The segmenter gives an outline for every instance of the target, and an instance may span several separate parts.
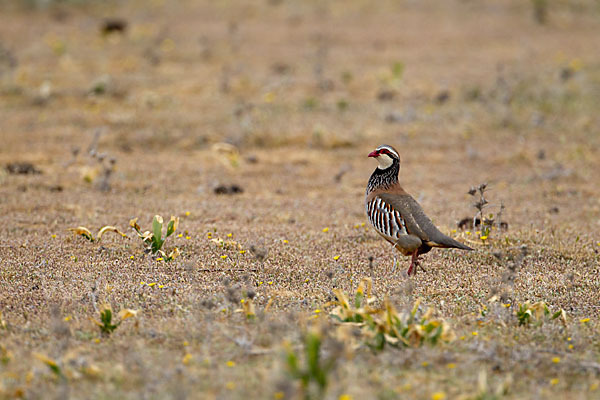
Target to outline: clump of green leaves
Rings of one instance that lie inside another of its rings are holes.
[[[99,328],[103,336],[108,336],[121,325],[122,322],[128,318],[136,316],[138,311],[130,309],[122,309],[117,315],[115,319],[114,318],[112,309],[109,304],[105,304],[99,311],[99,320],[93,319],[93,320]]]
[[[303,394],[305,399],[318,398],[322,399],[328,384],[328,376],[335,366],[335,361],[336,357],[332,356],[323,359],[321,352],[323,337],[322,333],[318,329],[314,328],[306,333],[303,338],[303,358],[301,352],[296,351],[289,345],[286,352],[286,363],[289,375],[300,382]],[[314,397],[312,393],[317,392]]]
[[[370,278],[364,278],[359,285],[352,305],[347,296],[340,290],[334,290],[337,300],[332,303],[336,306],[330,314],[334,319],[343,324],[352,324],[360,327],[367,344],[377,350],[383,350],[386,345],[394,347],[418,347],[425,343],[432,345],[453,340],[454,336],[453,331],[447,323],[440,319],[433,318],[434,311],[430,307],[423,315],[419,311],[420,300],[417,300],[409,313],[398,313],[387,298],[381,308],[374,308],[370,306],[375,300],[371,295],[372,282]]]
[[[516,312],[516,316],[520,326],[529,326],[533,323],[533,326],[541,326],[546,321],[559,319],[565,326],[567,323],[566,313],[562,308],[552,314],[546,303],[541,301],[531,304],[528,300],[525,303],[521,304]]]
[[[137,223],[137,218],[131,220],[130,225],[142,240],[147,247],[148,251],[155,255],[159,255],[169,262],[179,256],[179,251],[177,247],[167,255],[162,249],[162,247],[167,238],[175,232],[179,223],[179,218],[172,215],[167,225],[166,235],[163,238],[163,218],[159,215],[155,215],[153,219],[152,232],[146,231],[142,233],[140,227]]]

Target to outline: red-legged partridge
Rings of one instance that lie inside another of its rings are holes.
[[[379,164],[369,179],[366,191],[366,212],[370,222],[378,233],[382,236],[404,255],[412,257],[408,275],[416,274],[419,255],[427,253],[434,247],[469,250],[473,249],[441,233],[427,216],[417,201],[404,190],[399,183],[398,178],[400,167],[400,154],[390,145],[381,145],[367,156],[375,158]]]

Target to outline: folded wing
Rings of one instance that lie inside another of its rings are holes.
[[[468,250],[472,250],[471,248],[445,235],[437,229],[430,219],[426,215],[420,205],[409,194],[395,194],[381,193],[376,196],[372,202],[378,199],[382,205],[380,208],[393,210],[393,213],[398,215],[400,219],[404,222],[404,230],[405,234],[417,236],[422,242],[432,247],[457,248]]]

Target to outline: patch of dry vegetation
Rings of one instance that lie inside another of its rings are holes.
[[[0,398],[240,398],[417,399],[596,398],[600,392],[600,280],[599,191],[596,178],[599,159],[600,60],[594,41],[600,26],[594,2],[379,2],[376,8],[369,2],[136,2],[0,2],[0,238]],[[392,261],[391,249],[364,223],[363,188],[373,167],[365,155],[383,141],[396,146],[402,154],[402,182],[444,232],[477,248],[469,254],[435,249],[422,260],[426,270],[410,280]],[[163,227],[157,215],[178,215]]]

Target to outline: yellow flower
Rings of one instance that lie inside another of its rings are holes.
[[[189,342],[187,341],[183,341],[183,346],[189,346]]]
[[[557,385],[559,383],[559,379],[557,378],[553,378],[552,380],[551,378],[550,384],[553,385]]]
[[[71,320],[73,318],[70,316],[66,316],[64,319],[65,322],[67,322]]]
[[[572,338],[571,337],[567,337],[567,341],[572,341]]]
[[[488,236],[486,235],[482,236],[479,238],[482,240],[487,240],[488,238]]]
[[[431,395],[432,400],[443,400],[447,397],[446,396],[445,392],[436,392]]]
[[[243,304],[245,301],[244,299],[241,299],[240,302],[241,303]]]
[[[240,250],[239,253],[241,254],[245,254],[246,252],[246,250]]]
[[[508,308],[512,305],[509,303],[505,303],[507,304],[503,304],[503,307]]]
[[[263,284],[263,281],[259,281],[258,284],[259,286]]]
[[[315,309],[314,312],[316,314],[318,314],[322,311],[319,309]]]
[[[207,236],[209,239],[212,237],[212,233],[210,232],[209,233],[208,231]]]
[[[155,260],[159,261],[163,261],[164,260],[163,257],[159,257]]]
[[[338,397],[338,400],[352,400],[352,396],[348,394],[343,394]]]
[[[412,387],[413,386],[409,383],[405,383],[405,384],[396,388],[397,391],[407,391],[411,389]]]
[[[52,234],[51,236],[53,239],[56,238],[56,234]]]
[[[189,235],[185,237],[186,240],[190,240],[191,238]]]
[[[275,93],[271,92],[268,92],[264,94],[263,99],[265,103],[272,103],[275,99]]]
[[[156,282],[151,282],[153,283],[149,283],[148,286],[151,287],[155,286],[156,284]]]
[[[227,361],[226,363],[227,367],[231,367],[230,368],[235,366],[236,364],[235,362],[230,360],[231,361]]]
[[[580,322],[582,323],[586,323],[590,321],[590,318],[583,318],[585,319],[581,319]]]
[[[227,236],[229,238],[230,238],[234,235],[232,233],[228,233]]]
[[[274,399],[279,400],[283,399],[285,395],[284,392],[280,391],[274,393]]]
[[[322,232],[326,232],[325,233],[329,231],[329,229],[330,228],[326,227],[322,229]]]
[[[133,254],[132,256],[131,254],[130,259],[133,260],[134,258]]]
[[[553,363],[559,363],[561,361],[560,357],[553,357],[552,360]]]
[[[471,235],[471,232],[469,231],[464,232],[468,235]]]
[[[426,361],[423,361],[421,365],[424,367],[426,367],[430,364]]]
[[[596,383],[591,384],[589,388],[590,391],[596,391],[600,386],[600,384],[598,382],[594,382]]]
[[[289,242],[289,241],[285,239],[282,241],[284,244],[288,244]]]
[[[449,363],[445,366],[449,369],[454,369],[456,366],[456,364],[454,363]]]
[[[190,216],[190,211],[186,211],[185,214],[185,216]]]
[[[158,285],[158,288],[164,288],[164,286],[165,285],[162,284]]]
[[[306,278],[304,282],[307,283],[309,282],[309,278]]]
[[[464,335],[460,337],[460,340],[465,340],[466,337]]]
[[[226,259],[227,257],[227,255],[223,255],[219,257],[222,259]]]
[[[568,347],[568,349],[572,350],[574,347],[572,344],[569,344]]]
[[[333,259],[337,261],[340,257],[338,254],[337,256],[332,257],[335,258]]]
[[[182,360],[182,362],[184,365],[188,365],[190,361],[191,361],[193,357],[190,353],[186,353]]]
[[[268,284],[269,285],[273,285],[273,281],[269,281]]]
[[[577,71],[581,69],[583,64],[582,63],[581,59],[577,58],[575,58],[569,62],[569,66],[572,70]]]
[[[95,338],[97,339],[94,339],[95,344],[96,343],[100,343],[100,339],[99,338]]]
[[[141,280],[140,285],[145,285],[146,284],[143,280],[142,282]]]
[[[452,229],[451,232],[451,233],[455,233],[458,231],[456,229]]]
[[[183,234],[181,233],[177,235],[178,238],[182,238],[183,236]]]
[[[472,334],[474,336],[478,336],[478,332],[477,331],[473,331]]]

